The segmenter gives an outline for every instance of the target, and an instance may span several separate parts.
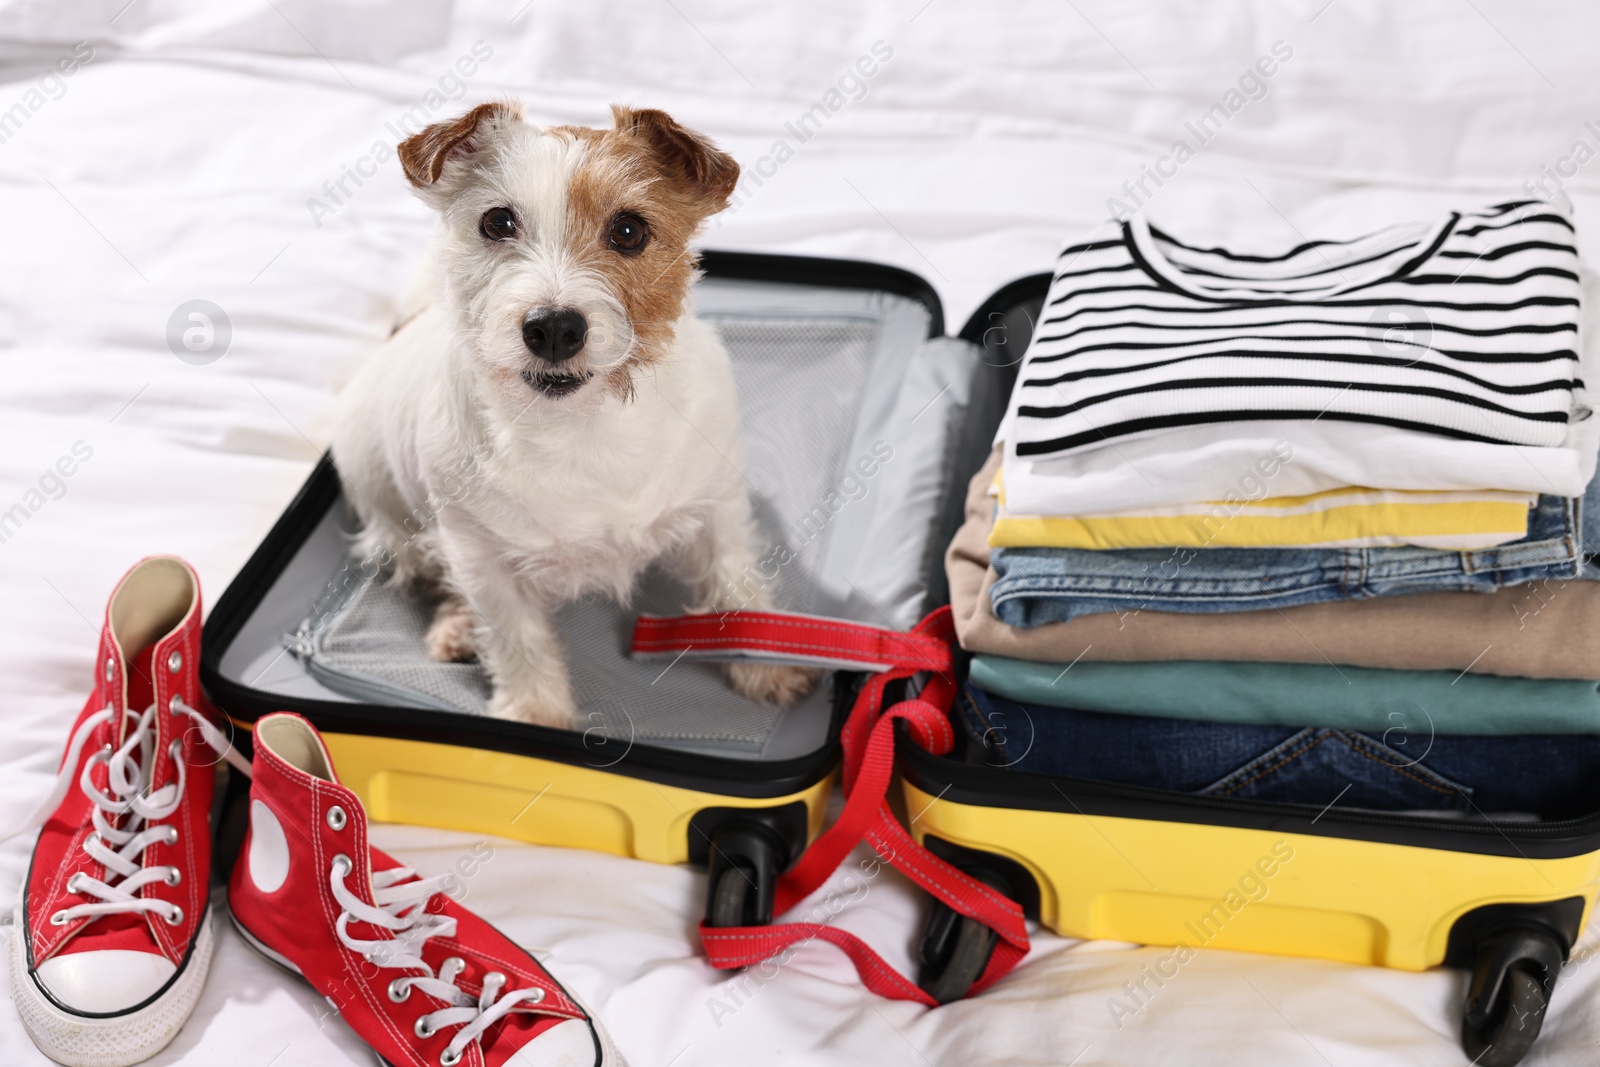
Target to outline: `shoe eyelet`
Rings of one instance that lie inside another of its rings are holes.
[[[51,915],[48,921],[50,925],[58,927],[66,925],[68,921],[65,910],[61,910]]]
[[[114,680],[115,672],[114,661],[108,657],[105,664],[105,680],[109,683]]]
[[[545,999],[546,993],[542,987],[535,987],[532,994],[525,1002],[535,1004],[540,1003]]]
[[[448,1048],[441,1052],[439,1060],[441,1067],[455,1067],[462,1059],[463,1053],[459,1052],[453,1053],[453,1055]]]
[[[174,905],[171,912],[162,916],[169,926],[175,927],[181,925],[184,920],[184,913],[181,906]]]
[[[168,659],[168,667],[170,672],[176,674],[181,670],[183,663],[183,658],[180,650],[174,649]]]
[[[180,869],[174,866],[168,866],[164,880],[166,885],[173,887],[177,886],[181,883],[182,877]]]
[[[67,893],[71,894],[75,894],[79,892],[78,888],[79,880],[81,876],[81,873],[75,873],[69,877],[65,887]]]
[[[168,750],[169,758],[175,761],[182,759],[182,750],[183,748],[181,739],[175,739],[168,745]]]
[[[353,863],[350,857],[344,854],[337,854],[332,861],[332,865],[335,872],[341,877],[349,875],[353,870]]]
[[[388,991],[388,998],[395,1003],[401,1003],[406,1001],[411,994],[411,985],[405,978],[399,978],[389,982]]]
[[[326,815],[327,824],[333,831],[341,831],[347,824],[347,816],[342,807],[336,805],[329,808]]]
[[[431,1037],[435,1032],[434,1028],[427,1022],[428,1016],[424,1015],[418,1017],[414,1026],[414,1032],[417,1037],[425,1040]]]
[[[169,824],[167,826],[168,833],[166,844],[170,846],[178,843],[180,836],[179,832],[175,825]]]

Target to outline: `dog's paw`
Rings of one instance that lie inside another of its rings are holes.
[[[577,719],[577,712],[570,699],[552,698],[537,698],[526,695],[517,696],[496,692],[488,706],[489,714],[494,717],[560,729],[572,729]]]
[[[429,658],[437,662],[459,662],[471,660],[476,654],[473,613],[464,600],[452,597],[445,600],[438,607],[426,635],[425,642]]]
[[[818,670],[787,665],[747,663],[732,663],[725,666],[733,688],[743,696],[760,702],[788,706],[812,690],[820,674]]]

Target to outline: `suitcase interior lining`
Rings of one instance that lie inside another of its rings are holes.
[[[930,337],[930,312],[916,300],[884,292],[711,278],[698,290],[699,313],[716,325],[732,355],[741,400],[744,464],[761,533],[769,548],[784,544],[792,556],[767,586],[778,607],[904,629],[943,599],[942,550],[958,475],[982,459],[998,387],[969,342]],[[347,554],[352,519],[342,500],[335,502],[253,610],[219,661],[223,677],[286,700],[311,699],[481,715],[489,685],[478,664],[436,664],[424,657],[421,642],[432,606],[365,574]],[[813,752],[827,744],[832,705],[827,685],[786,711],[736,695],[712,663],[633,661],[626,655],[634,614],[679,612],[686,602],[681,586],[655,568],[642,579],[628,608],[598,598],[566,606],[559,616],[588,745],[638,743],[727,758],[780,761]]]

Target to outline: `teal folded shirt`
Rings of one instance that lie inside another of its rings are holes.
[[[1328,665],[1192,661],[1047,664],[979,654],[972,661],[970,681],[978,687],[1019,702],[1078,709],[1226,723],[1338,728],[1370,732],[1394,729],[1473,735],[1600,733],[1600,682],[1526,679],[1450,672],[1371,669]]]

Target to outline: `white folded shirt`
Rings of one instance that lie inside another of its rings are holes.
[[[1259,497],[1258,483],[1266,479],[1269,496],[1309,494],[1347,486],[1413,490],[1493,489],[1581,497],[1595,472],[1600,442],[1600,418],[1594,412],[1600,379],[1600,353],[1595,338],[1600,325],[1600,277],[1587,268],[1580,271],[1583,295],[1578,341],[1579,373],[1585,386],[1573,389],[1573,418],[1561,445],[1540,447],[1482,443],[1385,426],[1327,420],[1273,420],[1191,426],[1038,460],[1017,456],[1007,417],[996,438],[1005,445],[1004,474],[1008,509],[1020,515],[1084,515],[1225,499],[1229,493]]]

